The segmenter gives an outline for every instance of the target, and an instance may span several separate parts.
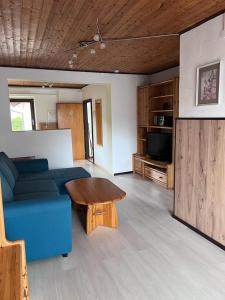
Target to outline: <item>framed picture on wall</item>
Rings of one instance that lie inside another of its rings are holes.
[[[196,97],[196,105],[204,105],[215,104],[219,104],[220,89],[221,71],[221,63],[222,62],[218,61],[213,63],[198,67],[197,70],[197,76]]]

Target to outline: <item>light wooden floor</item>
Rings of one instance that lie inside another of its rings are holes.
[[[68,258],[57,257],[42,261],[32,263],[28,265],[31,300],[121,300],[125,299],[130,300],[168,300],[172,299],[183,300],[225,300],[225,252],[203,238],[172,218],[170,214],[173,201],[173,193],[162,188],[136,175],[125,175],[112,178],[99,168],[93,166],[89,163],[82,163],[94,176],[108,177],[127,192],[127,196],[124,201],[118,202],[119,224],[119,230],[99,228],[88,237],[81,226],[75,212],[73,216],[73,250]]]

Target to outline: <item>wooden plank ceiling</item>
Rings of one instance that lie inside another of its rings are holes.
[[[219,0],[117,0],[9,0],[0,0],[0,66],[11,66],[56,69],[69,69],[68,62],[73,52],[67,50],[76,47],[81,40],[91,40],[96,31],[96,20],[98,16],[102,35],[106,38],[114,38],[133,37],[166,33],[179,33],[189,27],[225,9],[225,0]],[[107,42],[107,48],[101,51],[98,45],[95,46],[96,50],[96,55],[90,55],[90,48],[80,50],[78,60],[74,68],[76,70],[113,72],[116,68],[123,73],[151,73],[175,66],[179,64],[179,36],[154,39],[116,42]]]
[[[52,82],[40,81],[22,80],[17,80],[9,79],[8,82],[8,86],[11,87],[32,87],[37,88],[41,87],[50,88],[58,88],[77,89],[81,89],[85,87],[86,85],[87,84],[82,84],[66,83]]]

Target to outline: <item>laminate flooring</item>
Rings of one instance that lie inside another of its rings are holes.
[[[30,295],[30,300],[144,300],[225,300],[225,252],[171,217],[171,213],[173,205],[173,193],[137,175],[130,174],[113,177],[98,167],[85,161],[78,164],[90,171],[93,176],[108,178],[127,192],[127,196],[123,201],[117,202],[119,221],[119,226],[118,230],[100,227],[95,230],[91,235],[87,236],[79,220],[76,211],[73,211],[73,249],[68,258],[56,257],[28,264]]]

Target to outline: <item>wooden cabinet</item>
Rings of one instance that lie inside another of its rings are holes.
[[[57,110],[58,128],[61,129],[71,129],[71,130],[73,157],[74,160],[80,160],[85,159],[84,135],[84,131],[83,110],[83,104],[81,103],[57,103]]]
[[[139,87],[138,86],[137,109],[137,152],[134,159],[133,170],[137,173],[142,175],[168,188],[173,188],[174,184],[174,157],[175,123],[175,119],[178,115],[178,104],[179,78],[174,78],[172,79]],[[172,159],[165,163],[160,162],[155,163],[147,153],[148,135],[149,132],[162,133],[171,133],[172,137],[172,148],[167,150],[172,154]],[[163,124],[157,120],[164,119]],[[163,167],[157,165],[162,163]],[[140,158],[137,157],[142,157],[140,163]],[[151,168],[148,167],[150,163]]]
[[[143,164],[142,160],[138,157],[134,156],[133,159],[133,168],[135,172],[142,175],[143,173]]]
[[[145,156],[141,156],[137,154],[133,154],[133,169],[134,173],[136,173],[159,184],[168,189],[172,189],[173,187],[173,164],[169,164],[165,162],[156,161],[151,159],[150,158]]]
[[[144,171],[144,176],[149,178],[150,179],[158,183],[162,183],[161,184],[166,186],[167,182],[167,175],[164,170],[164,173],[163,170],[159,170],[159,169],[147,166],[145,166]]]
[[[148,86],[139,87],[138,89],[137,108],[137,118],[138,126],[148,126],[149,124],[149,86],[147,85]]]

